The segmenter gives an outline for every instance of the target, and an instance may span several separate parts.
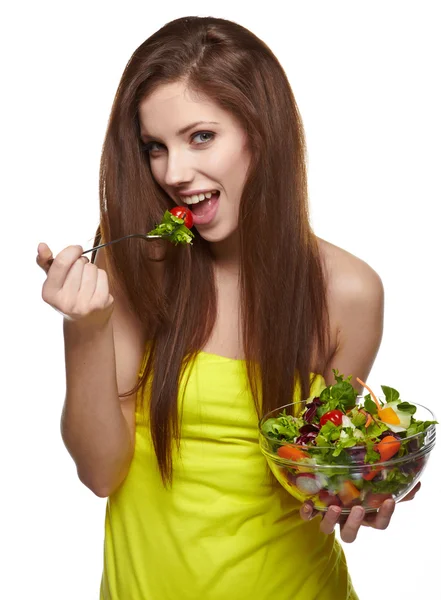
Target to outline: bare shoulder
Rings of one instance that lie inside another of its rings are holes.
[[[332,367],[347,375],[352,374],[360,379],[367,378],[381,343],[383,328],[384,304],[384,290],[382,281],[378,273],[364,261],[347,251],[324,240],[317,238],[327,280],[327,294],[331,334],[333,342],[333,354],[329,361],[326,378],[329,383],[333,383]]]
[[[322,259],[327,274],[328,286],[328,299],[335,309],[340,305],[346,307],[354,302],[369,304],[373,301],[381,301],[384,293],[382,281],[378,273],[364,261],[349,252],[322,239],[317,238]]]

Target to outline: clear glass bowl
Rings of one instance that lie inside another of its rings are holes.
[[[260,447],[275,477],[285,489],[302,503],[311,500],[316,510],[326,512],[329,506],[338,504],[342,509],[342,514],[348,514],[353,506],[362,505],[367,513],[376,512],[386,499],[391,498],[398,502],[413,488],[420,478],[426,466],[432,449],[435,443],[435,425],[431,425],[423,432],[400,440],[402,450],[389,460],[372,464],[364,462],[365,446],[355,446],[342,450],[340,456],[332,458],[337,462],[323,464],[323,446],[303,445],[275,440],[262,432],[262,424],[269,419],[278,417],[285,409],[287,415],[298,415],[305,405],[299,401],[281,407],[263,416],[259,423],[259,439]],[[432,412],[422,405],[411,403],[418,408],[413,417],[422,421],[432,421],[436,420]],[[360,403],[364,400],[359,396],[356,403]],[[334,450],[330,445],[327,450]]]

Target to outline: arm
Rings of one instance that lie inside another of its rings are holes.
[[[79,479],[98,496],[105,497],[117,489],[127,475],[133,457],[135,429],[135,395],[119,400],[118,393],[126,392],[135,385],[145,346],[145,340],[140,322],[130,310],[125,296],[114,287],[110,291],[114,299],[113,311],[107,323],[97,328],[87,327],[76,321],[64,320],[65,357],[66,363],[66,396],[61,419],[61,430],[64,443],[76,464]],[[99,269],[107,270],[103,251],[99,250],[95,263]]]
[[[357,377],[366,382],[379,349],[383,331],[384,299],[384,290],[380,277],[371,267],[361,260],[349,254],[345,253],[339,258],[340,268],[332,274],[329,286],[330,291],[329,298],[331,327],[334,332],[337,343],[336,348],[325,369],[324,375],[327,385],[335,383],[332,369],[337,369],[346,376],[352,375],[351,382],[356,389],[361,392],[361,387],[356,381]]]
[[[345,377],[352,375],[351,384],[361,393],[361,387],[356,381],[356,376],[366,382],[375,359],[382,339],[384,306],[384,291],[380,276],[368,265],[353,255],[331,246],[327,257],[329,261],[328,298],[331,330],[336,341],[335,351],[330,358],[323,374],[327,385],[335,384],[335,378],[332,369],[338,369]],[[345,542],[353,542],[356,538],[360,526],[368,523],[363,509],[355,507],[341,525],[341,539]],[[388,525],[394,509],[394,502],[389,500],[384,503],[377,514],[370,516],[369,524],[378,529],[385,529]],[[320,529],[323,533],[331,534],[340,518],[340,508],[333,507],[327,511],[320,524]],[[308,520],[316,514],[306,502],[302,507],[300,513],[303,519]]]

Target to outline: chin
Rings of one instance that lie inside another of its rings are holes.
[[[219,224],[218,226],[210,228],[201,228],[201,230],[198,230],[199,235],[209,243],[218,243],[223,242],[231,238],[234,234],[238,232],[238,226],[229,226],[225,224]]]

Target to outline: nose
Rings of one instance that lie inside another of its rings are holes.
[[[192,179],[192,168],[189,162],[189,157],[185,157],[185,152],[173,152],[169,151],[167,160],[167,164],[164,179],[164,181],[167,186],[174,187],[190,182]]]

